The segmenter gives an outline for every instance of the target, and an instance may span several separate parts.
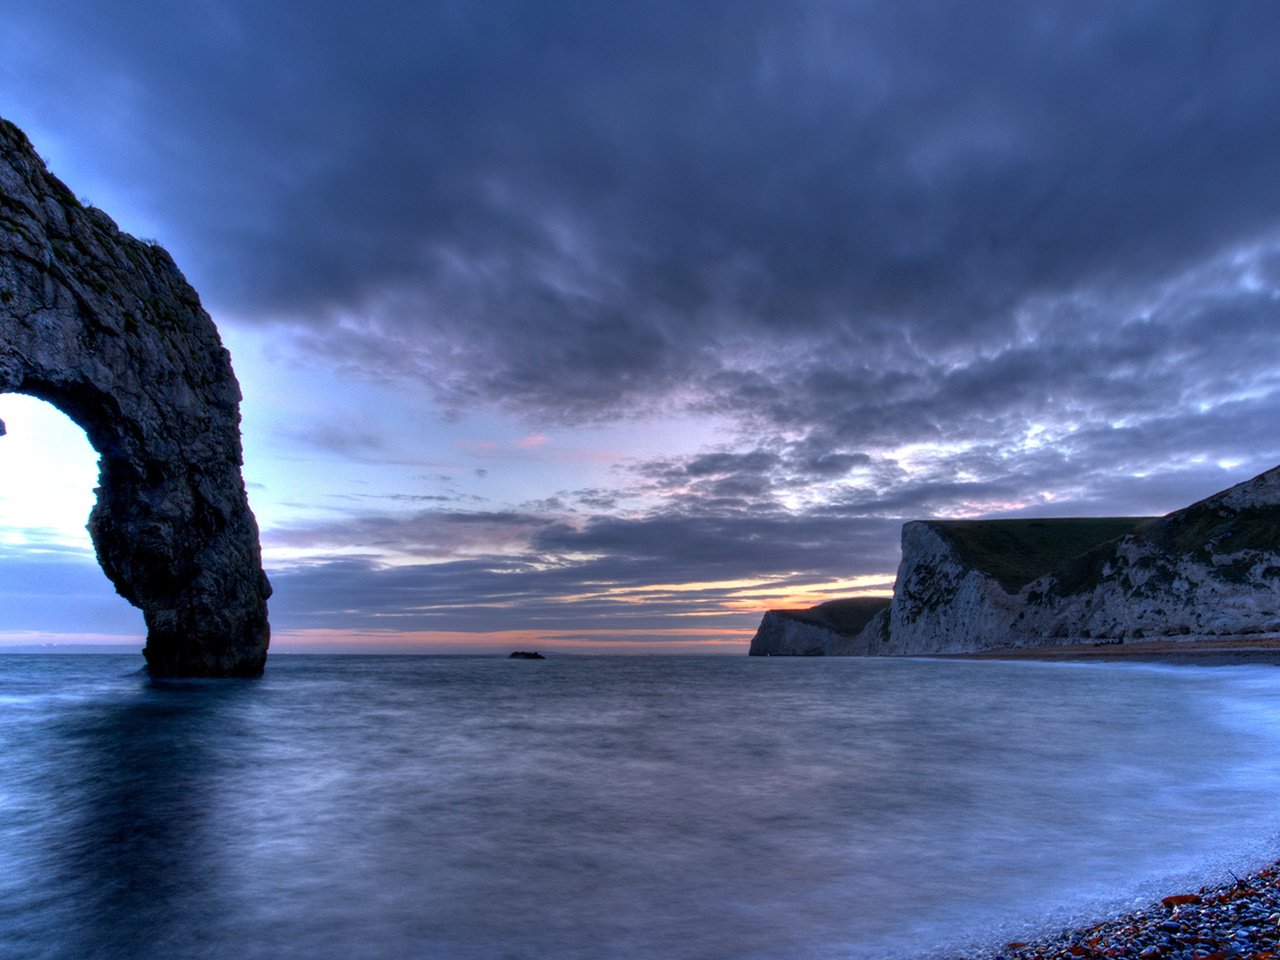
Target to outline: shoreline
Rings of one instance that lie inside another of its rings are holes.
[[[1202,887],[1197,891],[1178,891],[1131,913],[1099,920],[1082,926],[981,953],[956,956],[948,960],[1140,960],[1280,960],[1280,864],[1280,860],[1229,883]],[[932,655],[927,659],[1057,662],[1111,662],[1158,663],[1193,666],[1280,665],[1280,636],[1271,634],[1194,640],[1147,640],[1119,643],[1091,642]]]
[[[1175,892],[1136,911],[1033,940],[1007,943],[1004,947],[983,953],[959,955],[951,960],[1129,960],[1156,958],[1167,960],[1278,960],[1280,956],[1280,860],[1231,883]]]
[[[1088,662],[1152,662],[1204,666],[1252,664],[1267,664],[1280,665],[1280,635],[1266,634],[1195,640],[1177,640],[1165,639],[1128,641],[1120,643],[1088,642],[1015,648],[1007,647],[962,653],[944,653],[920,655],[928,659]]]

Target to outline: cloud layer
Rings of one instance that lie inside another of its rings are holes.
[[[753,357],[825,358],[868,390],[900,391],[903,367],[931,377],[938,365],[969,368],[1024,336],[1023,316],[1043,300],[1085,295],[1114,310],[1211,257],[1273,237],[1280,192],[1280,89],[1270,80],[1280,12],[1270,4],[989,3],[977,8],[918,3],[508,3],[371,6],[355,16],[348,4],[166,6],[142,22],[122,3],[66,3],[56,17],[38,9],[17,15],[11,73],[56,49],[79,65],[74,78],[34,68],[30,80],[102,108],[94,138],[113,141],[106,165],[139,165],[156,219],[180,233],[212,298],[245,314],[294,318],[312,327],[315,350],[376,375],[399,372],[454,400],[516,404],[534,420],[615,413],[631,405],[718,395],[716,374],[736,380]],[[1032,318],[1054,340],[1070,335],[1071,315]]]
[[[281,609],[413,611],[400,596],[458,597],[484,604],[514,589],[524,614],[571,619],[605,614],[588,599],[568,613],[562,597],[662,581],[849,576],[893,568],[897,520],[922,514],[1160,513],[1276,464],[1280,448],[1280,86],[1274,82],[1280,7],[1271,3],[988,2],[979,5],[766,0],[432,3],[163,4],[142,20],[124,0],[69,0],[11,11],[0,47],[0,111],[47,134],[162,234],[214,307],[276,333],[281,350],[344,381],[390,382],[447,410],[484,409],[518,419],[531,443],[548,430],[691,414],[727,424],[721,443],[693,454],[635,458],[617,473],[617,485],[473,512],[447,504],[426,513],[369,511],[270,531],[271,544],[321,557],[338,544],[367,556],[281,573]],[[377,461],[380,439],[356,422],[320,438],[333,455]]]

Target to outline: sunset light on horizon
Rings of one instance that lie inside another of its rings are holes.
[[[891,593],[903,522],[923,518],[1162,515],[1280,463],[1280,86],[1270,81],[1280,14],[1268,6],[1054,4],[564,4],[427,5],[355,17],[346,4],[311,3],[289,15],[253,4],[163,5],[143,17],[126,3],[15,6],[0,37],[0,114],[24,129],[57,177],[129,232],[164,245],[199,293],[229,349],[243,394],[244,473],[270,579],[273,650],[398,649],[501,652],[519,641],[572,652],[743,651],[764,610]],[[143,622],[100,572],[84,526],[97,472],[85,436],[53,408],[23,396],[0,396],[0,592],[8,617],[0,646],[142,643]]]

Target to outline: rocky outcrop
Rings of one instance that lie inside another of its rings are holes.
[[[766,613],[750,645],[749,656],[858,656],[878,653],[883,645],[890,597],[861,597],[835,600],[808,609],[774,610]]]
[[[824,652],[895,655],[971,652],[996,648],[1163,638],[1194,639],[1280,632],[1280,471],[1280,467],[1163,518],[1076,518],[1055,520],[915,521],[903,526],[902,556],[891,606],[857,635],[820,638],[797,627],[783,628],[788,612],[767,613],[751,649],[768,644],[787,650],[828,645]]]
[[[916,521],[905,524],[902,534],[902,561],[899,568],[885,652],[921,654],[975,650],[998,645],[1020,645],[1013,633],[1013,623],[1025,605],[1020,593],[1029,583],[1055,570],[1073,558],[1116,541],[1152,518],[1068,518],[1062,519],[967,521]]]
[[[922,654],[976,649],[1017,643],[1011,633],[1013,622],[1024,605],[1019,592],[1035,579],[1051,572],[1074,557],[1109,544],[1153,518],[1068,518],[1060,519],[965,521],[916,521],[905,524],[902,533],[902,558],[898,573],[885,652]]]
[[[257,526],[248,505],[241,473],[238,384],[213,323],[166,251],[123,234],[105,213],[84,205],[46,169],[22,131],[0,119],[0,392],[19,392],[49,401],[83,428],[100,457],[99,495],[88,524],[100,564],[120,594],[143,611],[148,632],[144,653],[151,672],[167,676],[244,676],[262,672],[268,643],[267,598],[271,590],[261,565]]]
[[[1060,569],[1031,583],[1019,594],[1025,604],[1012,626],[1017,637],[1046,636],[1053,640],[1170,637],[1208,637],[1280,632],[1280,471],[1279,467],[1170,515],[1142,525],[1118,540],[1072,560]]]

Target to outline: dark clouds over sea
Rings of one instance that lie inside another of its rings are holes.
[[[0,113],[54,137],[155,225],[213,309],[274,330],[290,353],[349,378],[392,380],[448,409],[493,409],[540,429],[689,414],[723,419],[731,430],[717,449],[629,464],[618,490],[662,497],[641,515],[607,510],[611,491],[564,491],[558,509],[432,509],[412,516],[373,513],[272,531],[279,545],[387,542],[440,563],[414,589],[485,598],[517,568],[530,595],[547,596],[581,582],[850,575],[893,568],[899,519],[934,513],[1143,513],[1171,509],[1280,462],[1280,126],[1280,6],[1267,2],[729,2],[247,3],[138,5],[100,0],[24,5],[7,11],[0,46]],[[398,581],[357,559],[289,575],[377,607]],[[450,557],[439,532],[514,529],[503,561]]]

